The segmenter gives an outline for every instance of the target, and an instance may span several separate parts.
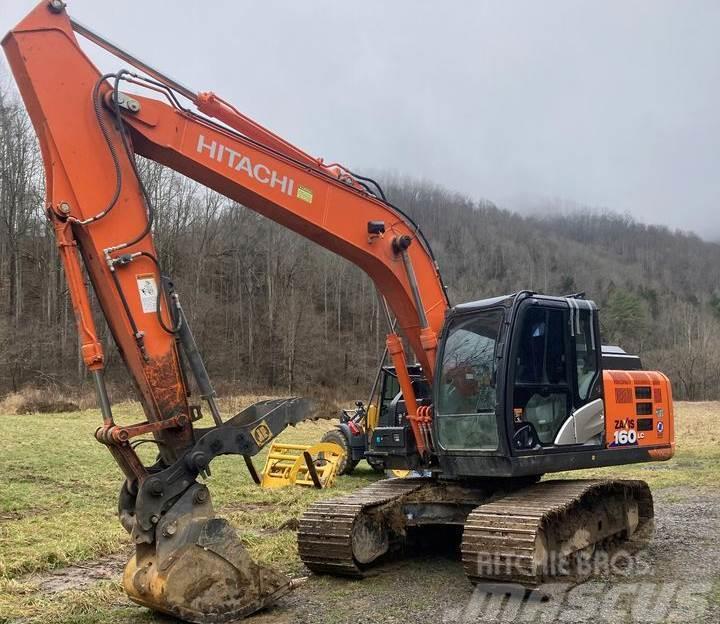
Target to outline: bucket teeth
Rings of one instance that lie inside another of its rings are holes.
[[[186,621],[201,624],[215,624],[236,621],[270,605],[291,589],[290,579],[275,571],[254,562],[235,531],[224,519],[213,517],[212,506],[203,485],[195,484],[182,496],[157,525],[155,543],[138,545],[136,554],[126,566],[123,582],[126,592],[133,601],[149,608],[169,614]]]

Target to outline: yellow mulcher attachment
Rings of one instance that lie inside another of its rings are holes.
[[[339,445],[332,443],[318,443],[311,446],[272,442],[262,475],[261,486],[265,488],[277,488],[292,485],[313,486],[319,489],[333,486],[337,474],[338,466],[345,454],[343,449]]]

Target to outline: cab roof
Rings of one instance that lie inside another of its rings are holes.
[[[581,302],[585,302],[579,307],[587,309],[588,304],[592,310],[598,310],[594,301],[578,296],[564,297],[566,296],[554,296],[546,295],[529,291],[521,291],[511,294],[490,298],[482,299],[455,305],[449,310],[449,314],[462,313],[499,306],[510,307],[517,301],[531,297],[543,301],[567,301],[571,300]]]

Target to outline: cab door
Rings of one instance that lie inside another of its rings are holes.
[[[569,300],[570,347],[571,351],[574,399],[574,407],[573,412],[556,436],[555,445],[562,446],[575,444],[587,446],[602,446],[605,427],[605,408],[603,397],[601,358],[601,344],[597,309],[592,301]]]
[[[585,408],[593,399],[598,377],[598,359],[595,347],[595,316],[591,302],[582,302],[583,309],[566,299],[533,298],[522,301],[517,310],[509,361],[508,412],[511,449],[517,454],[553,451],[569,445],[601,443],[601,436],[604,420],[601,403]]]

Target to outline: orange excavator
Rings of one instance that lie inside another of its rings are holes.
[[[171,79],[69,17],[61,0],[44,0],[1,41],[40,142],[47,181],[46,214],[54,230],[77,321],[82,356],[96,386],[103,421],[95,435],[108,449],[126,477],[119,498],[119,516],[137,548],[124,573],[123,586],[133,601],[192,622],[230,622],[269,605],[292,586],[284,576],[253,562],[230,525],[214,514],[208,488],[197,480],[219,454],[240,454],[257,480],[250,458],[286,426],[308,417],[308,404],[300,399],[266,401],[224,420],[173,282],[162,273],[153,239],[154,206],[137,168],[136,155],[162,163],[347,259],[365,271],[375,282],[388,319],[389,386],[397,389],[380,400],[380,413],[365,454],[391,468],[420,470],[424,478],[383,480],[338,500],[317,502],[302,516],[298,533],[299,556],[313,572],[358,576],[434,524],[461,529],[463,565],[471,581],[489,578],[536,584],[605,542],[630,535],[653,517],[652,497],[645,482],[614,480],[538,480],[543,473],[669,459],[675,450],[670,380],[659,372],[609,368],[601,346],[597,307],[582,295],[552,297],[528,291],[451,306],[428,241],[414,222],[387,199],[375,181],[308,155],[258,124],[212,93],[199,93]],[[84,270],[134,384],[146,421],[126,427],[115,422],[103,377],[104,355],[93,317]],[[133,67],[102,75],[78,45],[78,34]],[[135,451],[135,442],[150,434],[160,453],[155,463],[146,466]],[[188,377],[191,373],[214,423],[200,428],[201,406],[190,401]]]

